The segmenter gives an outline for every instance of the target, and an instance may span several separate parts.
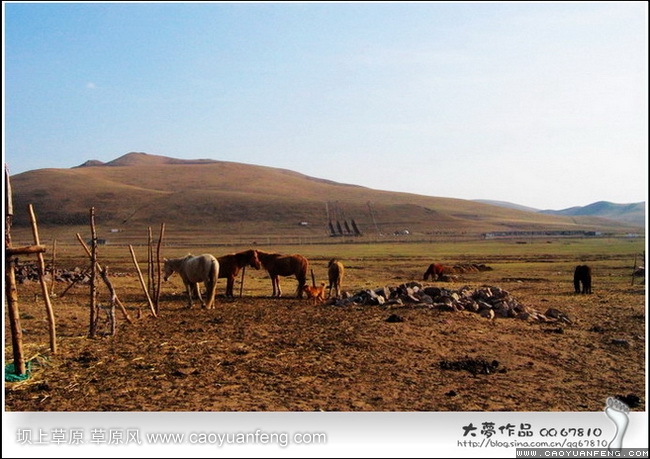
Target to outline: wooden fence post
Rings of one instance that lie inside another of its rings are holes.
[[[13,257],[5,253],[5,286],[6,298],[12,338],[12,346],[14,361],[14,370],[15,374],[20,375],[25,374],[26,368],[22,344],[22,331],[19,314],[17,291],[15,277],[15,262]],[[11,189],[9,171],[5,164],[5,186],[6,206],[5,249],[11,248],[11,237],[10,230],[12,222],[13,212],[12,194]]]
[[[156,297],[155,291],[156,287],[154,280],[154,272],[153,243],[152,230],[150,226],[148,227],[147,256],[147,282],[149,294],[152,299]]]
[[[145,294],[153,316],[157,318],[157,314],[152,301],[143,278],[142,273],[138,264],[132,245],[129,245],[129,247],[132,257],[135,266],[137,270],[141,285]]]
[[[52,256],[51,267],[51,279],[50,292],[50,296],[55,296],[54,285],[55,287],[55,272],[56,250],[56,239],[54,239],[53,242]]]
[[[240,286],[240,299],[243,295],[244,279],[244,278],[246,267],[247,266],[243,266],[242,271],[241,281]]]
[[[157,315],[159,312],[159,306],[161,286],[161,280],[162,276],[161,267],[161,260],[160,255],[162,242],[164,234],[165,226],[164,222],[161,225],[159,237],[157,245],[156,257],[157,269],[157,285],[155,299],[155,311]]]
[[[104,281],[109,289],[115,296],[115,301],[122,311],[126,319],[130,323],[134,323],[123,305],[117,296],[114,292],[114,289],[107,276],[103,276]],[[84,249],[88,256],[92,258],[91,255],[91,251],[83,240],[80,234],[76,232],[76,237]],[[95,262],[96,267],[97,271],[102,271],[101,265],[97,262]]]
[[[90,338],[94,338],[96,333],[97,310],[96,299],[96,284],[97,244],[97,240],[94,219],[94,206],[90,210],[91,241],[91,264],[90,287],[90,315],[89,334]]]
[[[46,311],[48,319],[49,328],[50,346],[52,353],[56,355],[57,349],[55,319],[49,295],[47,284],[45,278],[45,262],[43,253],[38,253],[37,255],[39,263],[38,268],[42,294],[46,307]],[[40,245],[40,241],[36,219],[32,204],[29,204],[30,221],[31,221],[34,243],[36,246]]]

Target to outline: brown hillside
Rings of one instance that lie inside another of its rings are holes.
[[[623,233],[640,229],[599,218],[555,216],[504,208],[472,201],[384,191],[313,178],[288,170],[231,162],[208,160],[182,160],[141,153],[130,153],[108,163],[90,161],[71,169],[40,169],[11,176],[15,212],[14,227],[29,226],[26,209],[29,203],[34,205],[40,225],[87,225],[89,208],[95,207],[97,224],[112,228],[143,227],[164,223],[175,230],[209,227],[222,236],[234,235],[295,234],[309,236],[329,236],[328,214],[334,223],[354,220],[364,235],[390,234],[407,229],[411,235],[462,234],[477,234],[499,231],[545,231],[554,230]]]

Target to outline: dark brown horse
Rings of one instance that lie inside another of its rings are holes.
[[[219,274],[219,278],[227,278],[227,284],[225,292],[226,297],[234,297],[233,291],[235,280],[242,268],[249,266],[259,270],[262,267],[256,250],[250,249],[248,250],[232,254],[225,255],[217,258],[220,267]]]
[[[592,293],[591,287],[592,281],[592,277],[591,268],[586,265],[577,265],[574,271],[574,287],[575,293],[590,294]]]
[[[309,261],[303,256],[298,254],[288,255],[277,253],[270,253],[261,251],[257,251],[259,259],[263,267],[267,270],[272,281],[273,289],[272,297],[280,297],[282,293],[279,280],[279,276],[290,276],[295,275],[298,285],[296,293],[298,298],[302,298],[307,277],[307,272],[309,268]]]
[[[428,268],[424,274],[423,280],[426,281],[430,276],[433,281],[442,279],[443,274],[445,269],[444,265],[437,263],[432,263]]]

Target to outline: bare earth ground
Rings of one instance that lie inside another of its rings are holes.
[[[117,310],[118,334],[88,339],[88,285],[74,287],[63,297],[52,297],[56,315],[59,352],[50,356],[45,309],[38,282],[18,285],[19,302],[26,358],[33,358],[32,377],[22,382],[5,382],[6,411],[524,411],[602,411],[607,396],[626,396],[632,411],[645,411],[645,287],[639,279],[632,287],[625,260],[595,260],[594,293],[590,295],[573,294],[572,273],[568,266],[530,260],[532,268],[519,277],[496,267],[493,271],[462,275],[457,281],[434,283],[448,289],[494,285],[509,291],[520,303],[543,313],[550,307],[563,311],[573,322],[537,322],[514,319],[485,319],[472,312],[448,312],[420,307],[352,306],[313,305],[293,297],[294,278],[282,278],[285,298],[270,298],[271,284],[263,271],[247,271],[243,297],[230,300],[218,296],[216,310],[185,309],[184,291],[178,276],[163,284],[160,317],[151,317],[135,273],[112,277],[119,296],[136,322],[132,326]],[[349,292],[418,280],[427,265],[421,260],[405,260],[384,273],[371,262],[343,260],[348,268],[343,288]],[[493,371],[487,374],[446,365],[466,359],[488,363]],[[9,321],[5,319],[5,360],[12,361]],[[315,261],[321,279],[326,260]],[[386,322],[391,313],[401,316],[402,322]],[[57,283],[54,290],[60,294],[66,285]],[[223,293],[225,282],[219,279],[218,293]],[[99,298],[107,295],[102,283]]]

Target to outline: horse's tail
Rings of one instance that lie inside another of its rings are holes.
[[[216,290],[217,282],[219,274],[219,263],[217,259],[212,259],[209,274],[209,282],[207,288],[207,308],[209,309],[214,307],[215,298],[216,296]]]

